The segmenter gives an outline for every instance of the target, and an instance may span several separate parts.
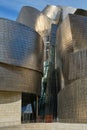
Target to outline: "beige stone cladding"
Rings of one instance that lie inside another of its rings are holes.
[[[17,92],[8,92],[10,91],[6,92],[0,91],[0,127],[4,126],[19,125],[21,124],[21,93]]]

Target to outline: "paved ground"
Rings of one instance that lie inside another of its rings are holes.
[[[29,124],[24,124],[26,125],[23,124],[19,126],[4,127],[2,129],[0,126],[0,130],[87,130],[87,124],[74,124],[60,123],[31,123]]]

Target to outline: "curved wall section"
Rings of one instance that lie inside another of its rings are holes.
[[[82,78],[87,78],[87,49],[85,49],[72,53],[68,54],[70,55],[65,55],[63,58],[63,65],[62,65],[65,81],[66,85],[68,83],[70,83],[75,80]]]
[[[70,21],[68,16],[61,24],[57,30],[57,35],[56,40],[57,48],[56,49],[58,54],[59,52],[59,56],[60,54],[62,57],[63,53],[68,52],[72,52],[72,35]]]
[[[74,14],[78,15],[87,16],[87,10],[81,9],[78,8],[75,12]]]
[[[57,24],[59,22],[61,15],[61,11],[62,11],[61,7],[52,5],[47,5],[42,11],[42,13],[52,20]]]
[[[41,35],[43,36],[46,30],[47,32],[51,27],[51,22],[48,17],[47,17],[44,15],[38,10],[32,7],[26,6],[24,6],[21,10],[19,15],[17,19],[17,22],[21,23],[34,29]]]
[[[86,49],[87,47],[87,43],[86,45],[87,41],[87,17],[78,15],[75,15],[69,14],[66,18],[61,24],[57,31],[57,44],[58,48],[57,46],[59,52],[61,55],[67,53],[69,53],[81,50],[82,49]]]
[[[36,94],[40,95],[38,94],[40,94],[41,80],[42,74],[34,70],[24,68],[20,67],[12,66],[13,65],[1,64],[0,62],[0,90],[4,91],[8,91],[21,92],[26,92]]]
[[[63,21],[67,16],[69,14],[74,14],[76,10],[77,9],[69,6],[61,6],[62,10],[62,15]]]
[[[43,43],[41,38],[39,34],[29,27],[26,26],[16,22],[1,18],[0,21],[0,90],[5,91],[25,92],[31,93],[39,95],[40,93],[41,81],[42,73],[43,55]]]
[[[60,91],[59,95],[58,96],[58,113],[59,121],[61,122],[65,122],[70,123],[68,122],[77,123],[87,123],[87,79],[83,79],[85,80],[77,80],[71,84],[67,86],[67,87]]]
[[[28,27],[23,25],[16,22],[5,19],[0,19],[0,62],[8,64],[10,64],[18,66],[27,68],[36,70],[42,72],[43,50],[43,45],[42,40],[38,33],[37,33],[32,29]]]

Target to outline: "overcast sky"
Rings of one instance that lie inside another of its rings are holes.
[[[25,5],[30,6],[32,6],[40,10],[42,10],[47,4],[50,5],[61,5],[70,6],[78,8],[82,8],[87,10],[87,0],[0,0],[0,17],[3,17],[15,20],[18,15],[19,10],[20,12],[21,7]]]

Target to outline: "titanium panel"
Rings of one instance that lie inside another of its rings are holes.
[[[72,36],[70,23],[69,18],[68,16],[61,24],[58,28],[57,30],[56,41],[56,51],[58,56],[59,54],[59,58],[61,56],[66,52],[72,52]]]
[[[56,24],[59,23],[61,15],[61,11],[62,11],[61,7],[52,5],[47,5],[42,11],[42,13],[52,20],[52,22]]]
[[[57,44],[58,48],[57,46],[58,52],[61,56],[62,55],[66,53],[69,53],[77,51],[83,49],[87,48],[87,43],[86,45],[87,41],[87,17],[78,15],[74,15],[70,14],[62,23],[57,31]]]
[[[22,92],[32,93],[35,94],[40,95],[41,83],[42,74],[40,72],[33,70],[25,68],[17,67],[12,65],[4,64],[0,63],[0,91],[7,91]]]
[[[74,13],[76,10],[77,9],[72,7],[66,6],[61,6],[62,10],[62,19],[64,20],[68,15],[69,14],[74,14]]]
[[[0,62],[8,64],[14,65],[31,69],[36,70],[42,72],[43,56],[43,43],[41,38],[39,34],[29,27],[26,26],[16,22],[9,20],[1,18],[0,19]]]
[[[58,96],[58,114],[59,120],[60,122],[75,123],[87,123],[87,79],[83,79],[81,80],[77,80],[63,89],[64,90],[61,90]]]
[[[78,15],[70,15],[70,19],[71,29],[73,40],[73,47],[74,51],[77,51],[81,49],[86,49],[87,47],[87,17]]]
[[[63,66],[62,64],[63,68],[63,72],[65,80],[65,83],[68,84],[75,80],[79,79],[82,78],[80,79],[87,78],[87,50],[85,49],[83,50],[69,54],[70,55],[65,55],[63,58],[63,64],[62,62]]]
[[[87,16],[87,10],[81,9],[77,9],[74,14],[78,15]]]
[[[40,12],[40,11],[32,7],[26,6],[24,6],[21,10],[19,15],[17,19],[17,22],[21,23],[25,25],[34,29],[35,30],[42,36],[46,33],[49,32],[50,28],[51,30],[51,20]]]

